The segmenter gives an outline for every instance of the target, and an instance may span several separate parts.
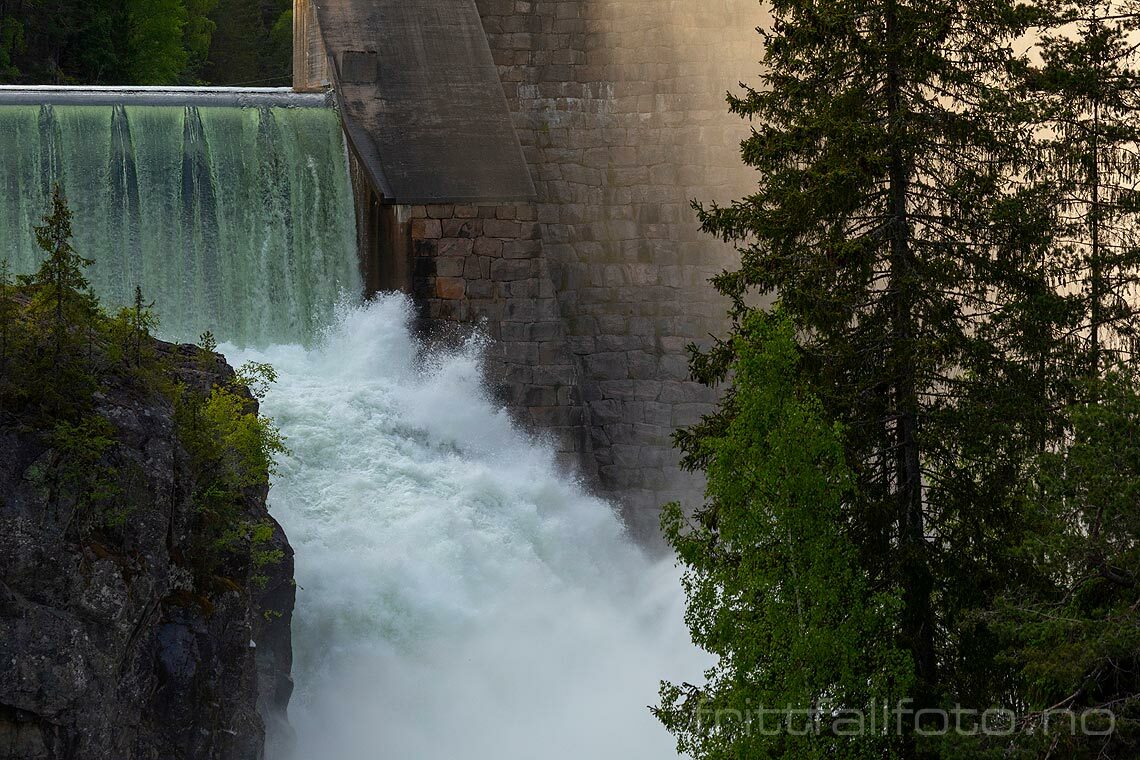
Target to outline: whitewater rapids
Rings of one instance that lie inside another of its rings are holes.
[[[296,550],[297,607],[294,619],[295,693],[289,715],[298,737],[292,760],[647,760],[676,757],[672,739],[650,714],[661,678],[698,682],[706,660],[692,646],[682,620],[683,600],[673,561],[652,562],[630,543],[614,510],[558,471],[551,447],[524,435],[485,394],[478,345],[426,356],[409,329],[409,306],[401,296],[386,296],[364,306],[343,307],[318,347],[280,346],[255,350],[227,349],[231,362],[269,361],[280,375],[262,406],[287,435],[291,454],[280,459],[269,502]]]

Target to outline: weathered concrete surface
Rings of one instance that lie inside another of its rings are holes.
[[[689,381],[685,348],[688,343],[708,344],[710,334],[724,331],[726,306],[705,281],[735,258],[733,249],[700,233],[689,201],[726,201],[748,192],[753,178],[740,162],[739,145],[748,127],[726,112],[725,92],[754,77],[761,54],[756,27],[763,21],[759,2],[752,0],[476,0],[538,192],[540,235],[570,348],[579,363],[601,488],[622,503],[633,532],[648,543],[656,541],[658,512],[662,503],[676,498],[692,505],[703,496],[701,479],[679,472],[670,434],[711,409],[716,393]]]
[[[314,4],[349,138],[380,195],[389,203],[417,203],[528,200],[534,197],[534,188],[522,155],[473,0],[318,0]]]

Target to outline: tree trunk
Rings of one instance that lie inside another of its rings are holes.
[[[933,685],[936,677],[933,613],[931,601],[932,581],[925,544],[924,509],[919,438],[919,409],[915,357],[917,276],[910,244],[911,236],[908,208],[909,169],[905,148],[907,124],[904,111],[901,48],[898,35],[896,0],[887,0],[888,68],[887,97],[890,138],[889,214],[891,227],[888,294],[891,320],[890,351],[888,370],[892,383],[894,461],[899,547],[899,567],[904,599],[902,631],[914,661],[917,682],[914,696],[917,709],[931,706]],[[911,757],[915,756],[913,741],[908,739],[905,753]]]

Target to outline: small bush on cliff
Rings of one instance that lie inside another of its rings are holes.
[[[108,348],[116,364],[141,373],[154,366],[156,355],[153,342],[150,337],[159,325],[159,320],[153,309],[155,305],[144,300],[141,287],[136,286],[132,306],[122,308],[109,322],[109,331],[112,338]]]
[[[265,487],[273,470],[274,455],[287,452],[283,437],[270,420],[258,414],[256,400],[249,390],[250,378],[263,378],[259,382],[268,383],[272,373],[261,368],[250,375],[237,375],[229,386],[214,386],[208,395],[181,385],[175,389],[175,417],[180,439],[190,456],[194,489],[193,497],[201,522],[197,537],[195,569],[203,577],[222,573],[234,555],[248,552],[254,570],[258,571],[274,559],[263,547],[273,535],[245,517],[244,508],[249,490]]]

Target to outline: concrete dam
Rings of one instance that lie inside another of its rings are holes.
[[[733,259],[733,249],[699,232],[691,201],[726,201],[747,192],[751,179],[737,155],[748,126],[728,114],[723,95],[756,67],[759,5],[745,0],[418,0],[297,0],[293,88],[0,88],[0,258],[16,273],[33,272],[40,262],[34,235],[54,183],[62,185],[74,214],[75,247],[95,263],[87,273],[105,305],[126,304],[139,286],[160,315],[159,336],[190,342],[209,330],[232,365],[268,362],[279,375],[261,403],[286,438],[267,500],[295,550],[291,723],[270,726],[269,760],[455,760],[530,760],[539,746],[547,760],[674,757],[673,740],[644,706],[656,702],[660,679],[696,682],[710,661],[691,644],[674,558],[662,556],[657,513],[667,500],[696,504],[703,483],[678,469],[671,434],[712,408],[716,392],[689,381],[686,347],[723,331],[726,308],[706,281]]]
[[[492,339],[488,353],[493,391],[529,429],[553,437],[565,461],[620,507],[639,540],[655,541],[657,511],[664,501],[700,499],[700,482],[678,470],[670,434],[711,408],[712,392],[688,381],[686,344],[707,342],[722,326],[724,307],[706,282],[734,252],[699,233],[689,201],[728,201],[749,188],[737,148],[748,127],[727,113],[723,94],[755,69],[760,8],[751,0],[714,0],[699,6],[672,0],[447,0],[443,2],[297,1],[295,11],[294,90],[0,89],[0,118],[13,146],[0,160],[6,200],[0,207],[7,256],[18,271],[29,267],[35,242],[31,234],[52,180],[61,179],[76,208],[80,247],[98,261],[93,278],[102,297],[121,303],[138,283],[157,300],[169,333],[188,339],[224,323],[234,340],[310,338],[341,290],[404,291],[415,301],[420,331],[437,338],[455,337],[456,325],[477,327]],[[359,252],[359,274],[336,257],[351,237]],[[337,211],[354,206],[355,232]],[[338,148],[340,121],[348,151]]]

